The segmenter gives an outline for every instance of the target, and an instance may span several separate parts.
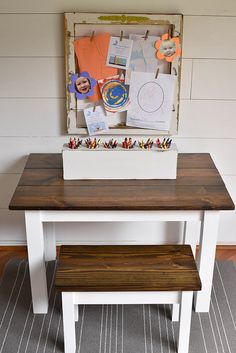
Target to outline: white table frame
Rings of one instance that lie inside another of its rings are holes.
[[[26,233],[28,253],[33,310],[34,314],[46,314],[48,309],[48,295],[45,262],[56,258],[56,241],[54,225],[57,222],[137,222],[178,221],[185,222],[183,243],[192,245],[193,254],[195,252],[196,242],[199,237],[199,254],[197,259],[199,272],[202,283],[202,290],[196,293],[194,297],[195,311],[200,312],[209,312],[216,246],[220,211],[192,211],[180,210],[176,211],[166,210],[164,211],[25,211]],[[200,227],[195,226],[198,224]]]

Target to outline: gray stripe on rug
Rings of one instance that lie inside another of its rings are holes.
[[[81,305],[79,309],[79,320],[76,324],[77,338],[77,353],[176,353],[176,338],[178,334],[178,323],[174,323],[170,320],[171,310],[170,305],[119,305],[87,306]],[[13,259],[7,265],[0,286],[0,353],[63,353],[63,331],[61,309],[61,298],[60,293],[55,293],[52,283],[55,272],[56,262],[48,262],[47,267],[47,276],[49,292],[49,310],[47,315],[33,315],[30,290],[28,263],[23,260]],[[236,268],[232,262],[223,261],[216,263],[215,267],[210,312],[200,314],[193,312],[191,329],[189,353],[235,353],[236,341]]]

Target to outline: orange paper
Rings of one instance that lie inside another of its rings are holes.
[[[90,37],[85,37],[74,41],[74,46],[80,72],[85,71],[89,73],[91,77],[97,80],[116,75],[119,71],[117,69],[112,67],[106,66],[106,61],[108,50],[110,38],[110,33],[103,33],[93,36],[92,40]],[[98,85],[94,89],[94,95],[88,98],[93,101],[101,100],[101,96]]]

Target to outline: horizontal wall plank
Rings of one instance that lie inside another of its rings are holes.
[[[7,208],[8,208],[9,203],[17,185],[21,175],[19,174],[0,174],[0,209]]]
[[[236,238],[235,234],[236,224],[236,211],[232,211],[226,212],[222,211],[220,215],[220,220],[219,231],[218,242],[223,243],[232,243],[236,244]],[[224,176],[223,178],[226,186],[236,206],[236,176]]]
[[[192,89],[192,93],[191,98],[194,99],[229,99],[236,100],[236,60],[207,60],[205,59],[201,60],[195,59],[197,60],[193,60],[193,70]]]
[[[24,212],[19,211],[16,212],[10,211],[6,209],[0,209],[0,225],[1,223],[0,232],[0,243],[3,244],[8,244],[12,245],[26,242],[25,229]]]
[[[183,137],[216,138],[236,138],[236,121],[235,117],[236,107],[236,101],[210,100],[182,100],[180,104],[180,110],[179,127],[178,136]]]
[[[9,14],[7,15],[0,15],[0,32],[5,34],[0,36],[0,56],[64,56],[63,37],[63,14]]]
[[[185,16],[184,19],[183,46],[183,58],[201,58],[236,59],[236,46],[231,44],[236,43],[236,17],[225,17],[203,16],[202,17],[196,16]]]
[[[184,59],[182,60],[181,77],[180,98],[185,99],[190,99],[191,93],[191,88],[192,70],[192,64],[193,64],[191,59]]]
[[[65,97],[64,59],[62,58],[0,58],[0,75],[1,79],[0,92],[0,97],[5,98],[12,97],[10,98],[19,97],[40,97],[51,98],[49,97],[58,98]]]
[[[66,132],[66,103],[64,98],[60,99],[50,99],[46,98],[38,99],[6,99],[2,98],[0,101],[0,109],[1,123],[0,136],[57,136]]]
[[[152,243],[177,242],[182,238],[180,236],[181,222],[175,222],[167,224],[164,222],[139,222],[138,224],[134,222],[116,223],[115,227],[110,223],[97,223],[89,222],[91,223],[71,224],[56,224],[57,240],[59,242],[65,241],[65,234],[67,234],[66,240],[70,242],[95,244],[98,241],[102,243],[113,243],[117,244],[126,243],[136,243],[134,242],[154,244]]]
[[[236,163],[232,163],[232,155],[236,149],[236,139],[214,139],[188,138],[174,137],[174,141],[176,142],[177,146],[179,152],[190,153],[210,153],[219,171],[223,175],[236,175]]]
[[[221,211],[220,216],[220,220],[217,240],[218,244],[226,244],[224,245],[232,244],[236,244],[235,230],[236,228],[236,211],[231,211],[227,212],[225,211]]]
[[[68,142],[68,136],[63,136],[61,137],[34,137],[30,138],[24,137],[10,137],[6,138],[2,137],[0,139],[0,173],[21,173],[24,167],[28,153],[60,153],[64,143]],[[177,146],[180,153],[210,153],[214,159],[215,163],[221,174],[226,175],[236,175],[236,163],[232,163],[232,154],[236,149],[236,139],[217,139],[183,138],[175,136],[173,139]]]
[[[223,179],[226,186],[236,206],[236,178],[235,174],[234,176],[230,175],[232,176],[223,176]],[[234,212],[236,212],[235,210]]]
[[[116,3],[110,3],[105,0],[98,1],[94,0],[89,0],[85,2],[79,2],[75,0],[67,0],[66,5],[64,0],[50,0],[52,1],[43,0],[39,2],[28,0],[23,0],[19,1],[13,0],[1,0],[0,7],[0,12],[4,13],[63,13],[64,11],[71,12],[77,11],[78,12],[99,12],[124,13],[131,13],[136,12],[141,14],[150,13],[181,13],[191,15],[208,15],[206,14],[225,15],[232,16],[236,14],[235,4],[233,0],[218,1],[212,0],[205,1],[201,0],[194,2],[187,0],[179,0],[174,2],[171,0],[162,0],[158,1],[158,5],[152,0],[142,1],[138,2],[134,0],[126,1],[128,0],[121,0]]]
[[[68,135],[63,137],[54,138],[40,137],[31,138],[25,137],[20,138],[18,137],[14,137],[0,138],[0,173],[21,173],[23,170],[29,153],[60,153],[62,150],[63,144],[68,141]]]

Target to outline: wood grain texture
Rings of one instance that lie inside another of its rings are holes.
[[[62,158],[61,154],[30,154],[21,178],[9,206],[10,210],[234,210],[234,205],[222,179],[209,154],[179,154],[178,159],[177,180],[80,180],[64,181],[62,177]]]
[[[1,246],[0,249],[0,280],[4,274],[4,271],[5,267],[10,260],[14,258],[20,259],[24,260],[27,259],[27,247],[25,246]]]
[[[55,285],[57,290],[64,291],[166,291],[189,290],[201,290],[201,285],[198,273],[191,249],[190,245],[161,245],[111,246],[108,245],[104,246],[61,246],[58,268],[56,274]]]

